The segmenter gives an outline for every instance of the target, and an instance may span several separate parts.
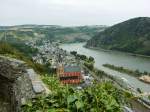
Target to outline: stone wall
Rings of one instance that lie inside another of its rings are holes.
[[[7,112],[11,111],[10,108],[10,104],[11,96],[9,91],[11,87],[12,83],[7,80],[6,78],[2,77],[0,77],[0,112]]]
[[[0,112],[20,112],[21,110],[21,108],[20,108],[22,104],[26,103],[26,101],[34,97],[38,94],[44,93],[44,87],[42,82],[38,77],[38,76],[34,71],[33,69],[29,69],[26,65],[25,62],[21,61],[6,57],[0,56],[0,95],[1,99],[0,103],[4,104],[8,104],[7,105],[0,106]],[[7,106],[7,109],[3,107]]]

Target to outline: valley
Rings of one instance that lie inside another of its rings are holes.
[[[150,0],[0,0],[0,84],[0,112],[150,112]]]
[[[61,94],[67,94],[68,89],[72,89],[77,94],[70,97],[77,97],[76,95],[81,94],[84,96],[83,90],[85,92],[88,87],[90,90],[93,85],[99,88],[99,92],[102,85],[107,86],[110,82],[111,89],[115,90],[114,93],[121,95],[121,98],[115,95],[111,97],[116,101],[115,107],[119,112],[122,109],[129,110],[127,108],[137,110],[136,105],[140,105],[140,111],[149,111],[150,100],[149,99],[150,87],[149,83],[144,83],[143,74],[149,75],[150,71],[150,65],[149,50],[148,44],[143,45],[138,43],[139,39],[144,39],[141,43],[149,42],[149,38],[148,34],[144,34],[144,37],[138,37],[140,34],[136,37],[135,36],[136,33],[130,33],[128,38],[124,36],[119,35],[123,40],[118,40],[118,36],[117,32],[122,32],[120,30],[123,26],[123,34],[128,28],[128,23],[126,28],[124,30],[124,25],[127,22],[124,22],[111,27],[101,26],[103,25],[95,26],[87,26],[69,27],[65,27],[54,25],[24,25],[5,27],[0,27],[0,54],[6,56],[19,59],[24,61],[40,75],[40,77],[46,85],[46,91],[51,91],[52,87],[52,82],[57,83],[52,91],[53,95],[57,92],[59,93],[59,88],[61,89],[65,88],[66,91],[61,91]],[[38,104],[33,104],[40,102],[42,98],[40,98],[35,101],[31,99],[32,105],[30,108],[26,102],[23,109],[26,112],[26,109],[32,111],[32,107],[36,110]],[[124,96],[125,92],[132,95],[135,100],[131,101],[117,102],[121,100],[123,101],[129,99]],[[115,50],[112,46],[113,42],[117,43],[122,44],[122,47],[126,46],[127,47],[122,49],[115,47]],[[61,97],[69,102],[70,96],[72,94],[70,91],[69,96]],[[126,42],[125,39],[129,40],[133,37],[136,41],[132,41],[131,43]],[[78,109],[78,104],[75,104],[74,110]],[[78,96],[78,103],[83,103]],[[49,97],[45,95],[44,100],[49,99]],[[69,88],[65,85],[67,84],[72,85]],[[44,105],[48,105],[49,102],[44,102]],[[61,103],[64,103],[66,105],[66,102],[59,102],[61,108]],[[139,49],[145,49],[141,52],[136,52],[141,50]],[[135,46],[131,47],[132,42],[133,42]],[[123,107],[119,109],[118,104]],[[70,109],[68,106],[65,106],[66,109]],[[114,32],[114,31],[117,27],[118,31]],[[53,109],[58,109],[57,107],[53,107]],[[131,48],[132,49],[124,50],[127,48]],[[140,30],[142,26],[138,26]],[[54,97],[55,100],[59,101],[59,100]],[[86,105],[86,100],[83,104]],[[108,102],[110,100],[103,100]],[[95,109],[95,105],[90,105],[93,106]],[[109,34],[110,31],[113,34]],[[95,89],[91,90],[95,92]],[[47,106],[46,112],[47,110],[49,106]],[[83,110],[83,107],[79,109]],[[103,108],[97,108],[98,110]],[[4,104],[3,100],[1,103]],[[114,104],[112,103],[111,108]],[[117,89],[112,89],[115,87]],[[90,93],[91,97],[93,95]],[[147,31],[149,30],[147,27]],[[34,82],[32,85],[34,86]],[[99,99],[103,98],[103,96]],[[135,39],[139,38],[138,40]]]

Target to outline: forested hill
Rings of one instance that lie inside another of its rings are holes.
[[[150,57],[150,17],[137,17],[139,18],[134,18],[123,22],[110,27],[94,36],[93,38],[88,41],[86,46],[89,47],[99,47],[104,49],[115,50],[127,52],[139,54],[145,55],[149,55]]]
[[[88,26],[70,27],[66,27],[54,25],[19,25],[17,26],[0,26],[0,40],[6,37],[9,38],[17,38],[23,40],[28,40],[26,41],[41,39],[47,39],[55,41],[58,40],[61,42],[80,42],[89,40],[90,38],[99,32],[104,30],[107,27],[105,26],[98,25],[92,26]]]

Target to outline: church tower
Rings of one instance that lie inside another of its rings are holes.
[[[64,75],[64,68],[63,64],[59,63],[57,67],[57,76],[59,77]]]

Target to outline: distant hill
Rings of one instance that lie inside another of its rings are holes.
[[[145,55],[150,55],[150,17],[137,17],[139,18],[134,18],[121,23],[115,25],[111,27],[110,27],[94,36],[94,37],[87,42],[86,47],[94,47],[106,49],[112,50],[116,50],[121,51],[133,53]]]
[[[6,35],[7,38],[17,38],[23,40],[31,40],[35,39],[35,40],[43,38],[41,39],[44,39],[55,40],[63,42],[81,42],[89,40],[90,38],[99,32],[104,30],[107,27],[105,26],[88,26],[70,27],[65,27],[54,25],[20,25],[16,26],[1,26],[0,29],[0,39],[4,39]]]

